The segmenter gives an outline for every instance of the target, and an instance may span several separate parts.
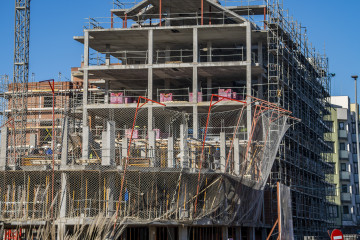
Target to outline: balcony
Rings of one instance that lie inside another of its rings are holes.
[[[341,201],[346,202],[351,202],[351,193],[341,193]]]
[[[346,130],[339,130],[338,133],[339,138],[347,138],[348,135]]]
[[[345,171],[341,171],[340,174],[340,179],[343,180],[350,181],[350,172]]]
[[[340,159],[348,159],[349,157],[349,152],[346,150],[341,150],[340,149],[339,154]]]

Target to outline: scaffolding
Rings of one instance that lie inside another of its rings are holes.
[[[103,222],[105,231],[98,234],[126,239],[146,239],[152,235],[152,224],[159,224],[154,234],[160,239],[174,238],[184,234],[190,239],[205,239],[210,234],[216,235],[216,239],[242,236],[253,240],[256,228],[269,232],[278,215],[276,188],[278,182],[290,187],[294,233],[296,240],[308,236],[321,239],[332,225],[332,215],[328,210],[332,203],[333,186],[328,183],[333,167],[326,154],[331,147],[326,141],[325,133],[330,130],[322,119],[327,113],[330,81],[327,57],[313,49],[302,26],[291,17],[278,0],[259,1],[251,0],[227,1],[199,0],[181,3],[176,0],[114,1],[111,18],[90,18],[83,35],[74,39],[84,44],[85,52],[78,82],[62,83],[56,88],[57,121],[55,125],[56,139],[39,144],[39,146],[61,146],[45,157],[56,157],[56,171],[50,172],[51,164],[44,160],[21,161],[20,171],[3,171],[0,197],[1,219],[11,228],[10,221],[55,221],[59,235],[64,236],[68,232],[85,234],[86,229],[77,226],[77,221],[85,221],[88,229],[99,228],[99,222]],[[52,93],[48,85],[41,92],[42,84],[29,87],[27,125],[31,131],[42,130],[41,121],[51,116],[37,98]],[[1,141],[10,149],[16,148],[10,140],[11,122],[4,121]],[[4,116],[9,120],[12,107],[4,107]],[[64,220],[71,221],[71,228],[65,229]],[[9,101],[12,95],[4,93],[4,99]],[[49,231],[47,224],[40,231]],[[7,158],[2,146],[1,156]],[[188,226],[183,233],[180,226]],[[53,187],[54,197],[49,191]]]

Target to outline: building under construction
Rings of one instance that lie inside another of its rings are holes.
[[[274,239],[281,235],[283,239],[325,238],[332,222],[327,213],[330,205],[326,190],[332,187],[325,180],[325,174],[331,172],[331,166],[322,154],[331,148],[324,140],[324,134],[328,130],[322,119],[328,113],[326,100],[329,95],[328,63],[325,56],[317,53],[308,42],[304,29],[284,11],[278,0],[250,0],[226,1],[204,0],[146,0],[133,2],[117,0],[109,18],[90,18],[84,30],[84,35],[73,38],[85,46],[82,67],[73,72],[80,82],[62,83],[44,82],[37,85],[13,83],[3,84],[3,125],[1,131],[0,218],[6,233],[64,239],[77,234],[83,238],[98,236],[102,239],[263,239],[269,235]],[[44,131],[40,119],[46,119],[47,124]],[[34,107],[27,105],[33,99]]]

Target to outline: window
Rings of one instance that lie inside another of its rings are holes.
[[[345,143],[340,143],[340,150],[346,150],[346,146]]]
[[[44,96],[44,108],[47,108],[52,107],[53,103],[53,97],[51,96]]]
[[[343,206],[343,214],[349,214],[349,207],[347,206]]]
[[[339,122],[339,130],[345,130],[345,123],[343,122]]]
[[[342,193],[347,193],[348,191],[348,186],[345,184],[343,184],[341,189]]]
[[[359,194],[359,184],[357,183],[355,183],[355,194]]]
[[[346,163],[341,163],[341,171],[346,171]]]

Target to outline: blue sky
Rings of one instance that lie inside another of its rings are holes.
[[[82,44],[73,41],[73,36],[80,35],[85,24],[85,18],[92,17],[109,17],[112,6],[112,0],[64,0],[60,1],[50,0],[32,0],[31,7],[31,31],[30,54],[30,75],[34,72],[36,81],[52,78],[58,79],[58,72],[62,73],[63,78],[70,78],[70,68],[79,66],[83,52]],[[331,85],[333,95],[348,95],[353,99],[354,93],[353,82],[350,77],[353,73],[360,75],[360,37],[358,12],[360,8],[360,0],[348,0],[344,2],[332,0],[284,0],[284,8],[289,9],[289,13],[306,27],[309,39],[318,50],[323,52],[325,48],[330,61],[330,72],[337,73]],[[0,5],[0,75],[8,74],[12,77],[13,72],[14,0],[1,0]]]

